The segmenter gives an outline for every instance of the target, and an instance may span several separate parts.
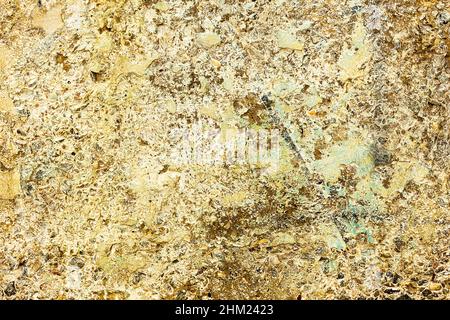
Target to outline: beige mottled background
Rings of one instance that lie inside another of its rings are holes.
[[[263,1],[214,0],[206,1],[100,0],[0,0],[0,299],[357,299],[441,299],[450,297],[449,130],[449,45],[450,9],[448,1],[379,1],[375,0]],[[299,160],[284,142],[278,171],[252,165],[173,165],[166,160],[174,145],[169,131],[201,121],[214,129],[273,129],[274,125],[259,99],[268,94],[277,113],[306,159]]]

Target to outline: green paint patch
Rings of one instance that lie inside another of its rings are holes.
[[[359,138],[353,138],[339,144],[331,146],[328,150],[326,157],[313,163],[313,168],[324,176],[326,182],[333,183],[337,182],[341,173],[341,166],[344,165],[355,164],[357,167],[357,176],[362,177],[371,172],[374,166],[372,156],[371,156],[369,147]]]
[[[363,223],[359,222],[350,221],[347,225],[347,229],[349,233],[355,236],[362,234],[365,234],[369,243],[374,243],[374,238],[373,238],[371,230],[368,229]]]

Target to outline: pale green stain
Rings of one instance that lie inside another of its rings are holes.
[[[329,148],[327,156],[320,160],[314,162],[313,167],[316,171],[322,174],[327,182],[336,183],[341,173],[341,165],[356,164],[358,177],[362,177],[370,173],[374,166],[368,145],[361,144],[359,139],[351,139],[333,146]]]
[[[351,235],[356,236],[360,234],[365,234],[369,243],[375,243],[371,230],[367,227],[365,225],[362,221],[350,221],[346,222],[346,231],[351,234]],[[357,213],[361,210],[364,210],[364,208],[358,208],[354,206],[349,206],[349,210],[355,212],[353,213]]]

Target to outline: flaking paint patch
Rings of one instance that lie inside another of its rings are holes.
[[[12,60],[13,55],[11,51],[6,45],[0,44],[0,74],[1,74],[3,70]]]
[[[320,238],[324,240],[325,241],[329,248],[333,248],[339,250],[345,250],[346,246],[346,244],[342,237],[342,236],[336,225],[332,224],[326,224],[328,225],[323,224],[325,225],[320,226],[319,232],[320,236]]]
[[[129,272],[133,273],[145,267],[148,263],[144,253],[136,252],[130,248],[126,247],[121,247],[117,250],[124,250],[120,253],[117,253],[114,251],[116,246],[113,244],[109,245],[101,245],[98,250],[97,254],[96,265],[108,274],[120,272]]]
[[[49,11],[44,11],[38,8],[35,9],[32,20],[34,26],[42,28],[47,34],[52,34],[64,25],[62,20],[61,13],[63,6],[57,5],[47,10]]]
[[[280,48],[285,49],[289,49],[299,51],[303,51],[304,47],[303,43],[300,42],[295,36],[292,30],[281,30],[277,32],[276,36],[277,40],[277,44]]]
[[[398,192],[402,192],[406,185],[409,181],[413,181],[416,183],[424,183],[429,171],[426,167],[414,161],[409,162],[399,162],[395,165],[394,174],[390,183],[390,186],[381,190],[381,195],[386,197],[390,197],[394,196]]]
[[[7,112],[12,112],[13,110],[14,105],[13,102],[6,92],[0,92],[0,111]]]
[[[198,43],[202,46],[206,48],[210,48],[215,46],[219,44],[221,41],[221,39],[219,35],[213,32],[208,32],[210,31],[199,34],[198,33],[197,39]]]
[[[326,182],[332,183],[336,183],[341,173],[341,165],[355,164],[357,167],[357,173],[359,177],[367,175],[373,169],[373,161],[366,140],[361,137],[352,137],[352,138],[341,143],[333,145],[327,150],[327,154],[324,158],[313,163],[313,168],[324,177]]]
[[[352,39],[351,46],[344,45],[344,48],[338,62],[341,72],[341,79],[345,81],[345,80],[354,79],[362,76],[368,71],[363,67],[370,59],[372,55],[371,50],[372,48],[370,40],[367,37],[367,33],[365,27],[360,19],[355,25],[352,35]]]
[[[20,179],[20,173],[18,169],[13,170],[4,172],[0,172],[0,199],[7,200],[12,200],[21,194]]]
[[[223,197],[222,202],[224,206],[229,207],[229,206],[233,207],[242,205],[249,196],[247,192],[243,191],[240,191],[238,192],[226,195]]]

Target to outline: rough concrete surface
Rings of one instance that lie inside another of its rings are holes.
[[[449,53],[450,3],[445,0],[287,0],[259,1],[217,0],[203,1],[105,0],[0,0],[0,299],[450,299],[450,226]],[[230,163],[172,163],[167,155],[175,150],[174,128],[191,128],[198,123],[217,130],[280,130],[280,155],[276,168],[262,164]]]

